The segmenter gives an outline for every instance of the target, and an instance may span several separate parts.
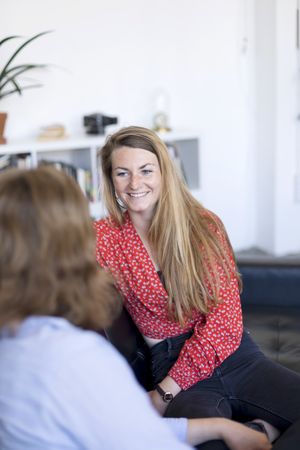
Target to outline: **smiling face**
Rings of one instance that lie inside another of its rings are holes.
[[[137,214],[148,220],[153,217],[155,207],[159,199],[161,188],[161,173],[157,157],[154,153],[140,148],[133,148],[124,146],[114,150],[112,154],[112,179],[116,194],[126,206],[131,217]]]

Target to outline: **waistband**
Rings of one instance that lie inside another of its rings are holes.
[[[150,350],[151,355],[154,356],[161,353],[162,352],[166,351],[175,350],[179,347],[183,345],[184,342],[192,336],[193,332],[194,331],[191,331],[178,335],[174,337],[167,338],[151,347]]]
[[[150,348],[150,352],[152,357],[154,357],[164,352],[168,352],[171,350],[180,350],[186,340],[190,338],[193,334],[193,330],[174,337],[167,338]],[[258,345],[253,341],[251,336],[248,330],[244,329],[240,345],[236,352],[238,354],[241,352],[253,353],[254,352],[260,351]]]

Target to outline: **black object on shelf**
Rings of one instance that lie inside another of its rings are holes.
[[[119,121],[117,117],[112,117],[106,116],[100,113],[96,113],[90,115],[84,116],[83,121],[84,121],[84,125],[86,128],[86,133],[89,134],[95,134],[99,135],[104,134],[105,130],[105,126],[115,124]]]

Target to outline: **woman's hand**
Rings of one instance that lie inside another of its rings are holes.
[[[162,417],[163,416],[167,408],[168,404],[165,402],[164,402],[162,398],[156,390],[151,390],[153,391],[149,391],[148,394],[154,407],[159,413]]]
[[[223,440],[231,450],[271,450],[271,444],[266,435],[261,432],[255,431],[240,423],[224,418],[207,418],[203,419],[188,419],[188,430],[187,439],[190,444],[194,446],[210,440]]]
[[[242,424],[229,420],[228,420],[222,432],[222,438],[231,450],[268,450],[272,448],[272,446],[268,438],[265,433],[253,430],[246,426]]]
[[[157,391],[158,390],[153,390],[147,393],[149,394],[149,395],[153,405],[158,412],[162,415],[164,415],[169,403],[163,401],[162,397],[161,396]],[[159,384],[160,387],[166,392],[172,392],[174,398],[181,390],[180,386],[169,376],[166,376]]]

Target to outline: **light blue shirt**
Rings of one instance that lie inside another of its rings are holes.
[[[187,419],[171,419],[170,428],[166,424],[167,420],[159,417],[152,407],[147,395],[138,385],[126,362],[106,340],[96,333],[82,330],[72,325],[66,319],[50,317],[30,317],[23,322],[14,336],[3,328],[0,335],[0,450],[75,450],[186,450],[190,448],[178,439],[184,440],[187,428]]]

